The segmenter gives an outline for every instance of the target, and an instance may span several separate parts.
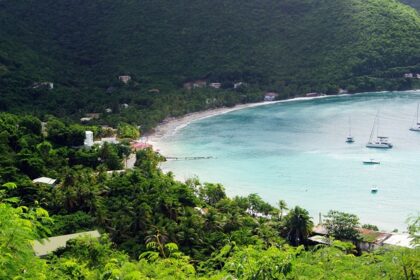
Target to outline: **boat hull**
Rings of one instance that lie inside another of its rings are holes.
[[[369,143],[365,146],[368,148],[384,149],[391,149],[393,146],[390,144],[377,144]]]
[[[420,127],[418,128],[411,128],[408,130],[413,131],[420,132]]]

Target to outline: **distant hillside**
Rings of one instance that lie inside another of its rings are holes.
[[[358,90],[393,88],[411,88],[410,81],[387,79],[401,77],[403,72],[420,69],[420,17],[415,11],[395,0],[241,0],[212,0],[180,1],[158,0],[133,1],[95,0],[88,1],[76,0],[70,1],[38,0],[36,5],[24,0],[0,1],[0,86],[3,90],[0,108],[4,110],[30,103],[32,109],[57,112],[59,107],[61,114],[76,114],[75,105],[80,110],[98,110],[102,107],[86,96],[96,90],[101,93],[114,84],[117,89],[116,76],[127,73],[132,76],[136,88],[127,90],[144,96],[143,90],[156,86],[168,92],[175,92],[186,80],[203,78],[208,80],[225,82],[244,81],[256,88],[264,90],[276,90],[284,94],[292,95],[314,90],[333,93],[340,87]],[[54,104],[44,107],[33,101],[34,93],[21,91],[28,88],[35,81],[53,81],[62,91]],[[108,98],[102,102],[117,103],[121,101],[120,95],[118,100]],[[131,97],[124,102],[137,102]],[[96,97],[102,98],[99,92]]]
[[[400,1],[411,6],[417,9],[418,10],[420,10],[420,1],[418,0],[402,0]]]

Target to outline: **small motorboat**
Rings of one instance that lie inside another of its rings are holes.
[[[376,165],[380,164],[380,161],[375,160],[373,159],[369,159],[371,160],[363,161],[363,164],[368,165]]]
[[[376,193],[378,192],[378,188],[376,187],[372,187],[371,189],[371,193],[375,194]]]

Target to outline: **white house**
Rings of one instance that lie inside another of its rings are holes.
[[[404,76],[404,78],[413,78],[414,76],[414,74],[412,73],[405,73]]]
[[[57,180],[58,179],[54,179],[47,177],[41,177],[37,178],[31,181],[35,184],[45,184],[50,186],[54,186],[54,185]]]
[[[85,135],[84,146],[87,147],[92,147],[94,144],[93,136],[93,132],[91,131],[85,131]]]
[[[121,75],[123,76],[119,76],[118,78],[122,83],[126,84],[131,80],[131,76],[127,75]]]
[[[274,92],[270,92],[266,93],[264,97],[264,101],[273,101],[277,98],[279,94]]]
[[[220,89],[221,87],[221,83],[217,82],[213,82],[215,83],[210,83],[209,86],[216,89]]]

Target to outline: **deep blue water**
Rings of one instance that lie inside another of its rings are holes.
[[[420,96],[419,92],[367,93],[347,96],[281,103],[237,111],[195,122],[182,129],[178,133],[163,141],[165,156],[212,156],[216,159],[187,161],[171,161],[163,164],[164,170],[171,170],[181,179],[197,176],[203,181],[223,183],[229,196],[257,193],[264,199],[275,205],[279,199],[285,199],[290,206],[299,205],[309,210],[315,222],[318,222],[318,213],[326,214],[328,210],[333,209],[357,214],[363,223],[372,223],[385,230],[399,229],[404,231],[407,216],[420,212],[420,132],[412,132],[408,130],[412,124]],[[395,147],[390,150],[372,150],[365,147],[371,131],[375,116],[379,110],[379,133],[388,136]],[[349,128],[349,116],[352,124],[352,133],[356,141],[353,145],[345,143]],[[373,158],[382,161],[379,166],[364,166],[361,161]],[[371,194],[372,185],[379,188],[378,194]]]

